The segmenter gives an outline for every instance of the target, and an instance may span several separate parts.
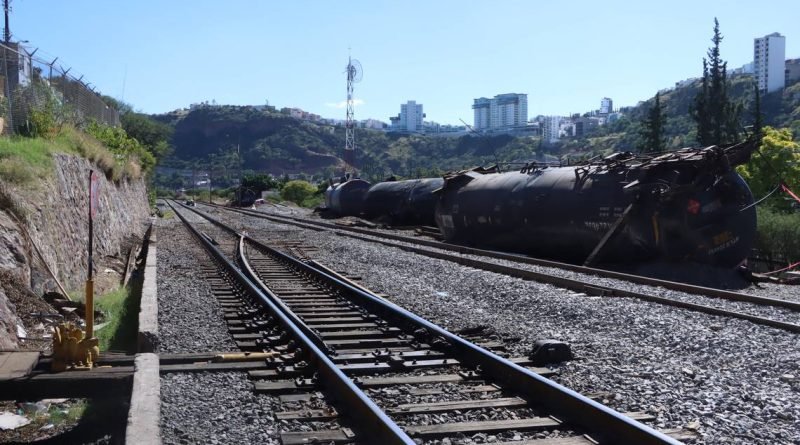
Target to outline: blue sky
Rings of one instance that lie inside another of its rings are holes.
[[[428,120],[457,124],[460,118],[472,123],[472,98],[510,92],[528,93],[529,117],[541,114],[565,114],[598,108],[601,97],[612,97],[616,106],[631,105],[684,78],[700,76],[702,58],[710,43],[714,16],[719,18],[723,35],[722,55],[732,69],[751,61],[753,38],[777,31],[786,36],[786,58],[800,57],[800,0],[781,0],[753,2],[699,1],[502,1],[271,1],[141,0],[137,1],[81,0],[12,0],[11,30],[17,40],[27,40],[45,56],[55,57],[93,83],[102,92],[132,103],[136,109],[150,113],[164,112],[206,100],[229,104],[265,104],[297,107],[329,117],[344,118],[345,76],[348,48],[364,67],[364,81],[356,85],[357,119],[376,118],[387,122],[407,99],[422,103]]]

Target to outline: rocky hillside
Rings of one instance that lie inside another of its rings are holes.
[[[78,155],[54,154],[48,168],[34,183],[16,184],[0,174],[0,350],[17,347],[17,330],[19,325],[29,332],[35,329],[35,317],[31,319],[31,312],[37,312],[42,293],[57,289],[36,250],[68,291],[80,293],[86,276],[88,227],[87,216],[87,186],[89,170],[99,168]],[[99,210],[95,219],[95,272],[100,280],[109,265],[125,258],[132,237],[142,237],[150,214],[144,180],[121,179],[113,181],[100,174],[100,190]]]

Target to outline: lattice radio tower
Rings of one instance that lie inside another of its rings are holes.
[[[355,173],[356,169],[355,164],[356,159],[355,154],[355,128],[353,94],[353,87],[354,83],[360,82],[363,76],[363,71],[360,62],[348,56],[348,64],[346,68],[347,80],[346,128],[346,134],[344,156],[347,172]]]

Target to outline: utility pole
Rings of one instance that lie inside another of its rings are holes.
[[[13,110],[13,105],[11,97],[11,88],[9,80],[9,56],[8,52],[11,39],[11,35],[9,25],[10,0],[3,0],[5,22],[4,35],[4,42],[2,62],[3,75],[5,78],[5,96],[8,103],[7,111],[4,116],[8,121],[6,125],[10,129],[9,131],[13,133],[14,126],[12,108]]]
[[[238,206],[242,208],[242,190],[243,184],[242,179],[242,165],[240,151],[240,144],[241,143],[237,142],[237,159],[239,170],[239,176],[238,199]]]
[[[208,203],[211,204],[212,202],[212,182],[214,163],[214,156],[212,153],[209,157],[208,182]]]
[[[10,1],[11,0],[3,0],[5,22],[4,23],[5,27],[4,28],[4,41],[7,46],[11,42],[11,35],[9,25]]]

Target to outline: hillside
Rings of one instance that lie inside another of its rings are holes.
[[[585,139],[572,139],[559,144],[562,151],[580,151],[586,148],[600,150],[636,151],[640,145],[639,132],[641,123],[654,101],[652,97],[636,106],[624,109],[624,117],[614,124],[598,128]],[[701,86],[700,79],[682,87],[663,92],[660,98],[666,117],[665,134],[668,148],[678,148],[692,145],[696,143],[695,123],[689,114],[690,107]],[[761,99],[762,112],[765,125],[792,129],[796,141],[800,136],[800,82],[796,81],[781,91],[764,95]],[[729,98],[742,106],[741,123],[743,127],[752,125],[754,120],[753,110],[754,96],[752,77],[739,75],[732,78],[729,85]]]
[[[301,173],[330,175],[342,168],[341,156],[344,145],[344,128],[307,122],[281,114],[249,107],[231,106],[209,106],[192,110],[183,116],[163,115],[155,118],[174,127],[172,142],[174,153],[161,165],[167,167],[192,168],[206,168],[210,164],[226,170],[237,169],[237,145],[240,152],[244,169],[271,173],[277,175]],[[394,174],[407,176],[433,174],[443,171],[499,161],[527,161],[537,157],[541,160],[544,153],[537,150],[539,143],[536,138],[517,138],[506,135],[486,137],[466,136],[458,138],[449,138],[387,134],[382,131],[359,129],[356,136],[358,164],[364,175],[378,178]]]
[[[172,142],[174,153],[160,165],[167,167],[205,170],[212,164],[227,178],[238,169],[237,146],[239,150],[244,171],[268,172],[274,175],[295,174],[322,175],[328,177],[341,171],[345,128],[308,122],[272,111],[243,106],[204,106],[185,113],[154,116],[158,120],[174,127]],[[616,151],[637,151],[641,144],[639,134],[641,121],[652,104],[652,98],[636,106],[623,109],[624,117],[612,124],[596,128],[586,139],[569,138],[549,147],[543,147],[537,138],[502,135],[497,136],[448,138],[413,135],[387,134],[381,131],[357,129],[357,153],[359,170],[368,178],[377,179],[391,175],[420,176],[471,166],[498,162],[524,162],[532,160],[552,160],[564,155],[572,157],[589,156]],[[661,97],[666,117],[666,137],[669,149],[695,145],[695,125],[688,111],[701,85],[699,81],[664,92]],[[782,91],[766,95],[761,100],[766,125],[792,128],[796,139],[800,137],[800,83],[795,82]],[[742,107],[742,126],[752,125],[753,77],[737,76],[731,79],[729,96]]]

